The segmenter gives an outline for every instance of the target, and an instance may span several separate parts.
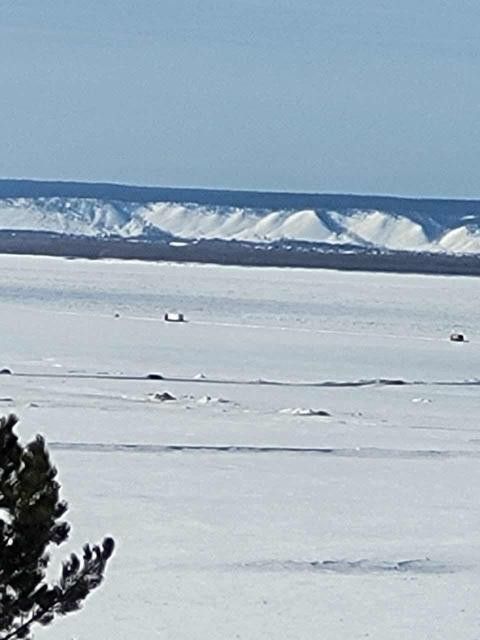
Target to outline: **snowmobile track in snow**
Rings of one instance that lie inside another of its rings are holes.
[[[153,444],[58,442],[48,443],[52,450],[100,453],[129,453],[152,454],[183,453],[253,454],[301,454],[363,459],[397,459],[401,460],[424,459],[430,460],[467,458],[474,459],[480,459],[480,451],[468,450],[418,450],[390,449],[369,447],[361,448],[339,448],[280,446],[274,446],[203,444]]]
[[[264,386],[310,388],[350,388],[373,387],[408,386],[462,386],[473,387],[480,386],[480,379],[462,380],[438,380],[440,381],[394,379],[386,378],[374,378],[345,381],[328,380],[324,381],[279,381],[260,378],[249,380],[218,378],[205,378],[166,376],[158,374],[136,375],[100,373],[77,373],[73,372],[59,373],[16,372],[9,375],[16,377],[42,379],[73,379],[96,380],[135,381],[157,382],[210,384],[221,385],[250,386]]]

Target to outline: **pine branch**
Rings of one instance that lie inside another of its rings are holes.
[[[57,586],[43,594],[45,598],[52,601],[45,606],[41,606],[29,619],[7,635],[0,638],[0,640],[10,640],[14,638],[24,638],[34,623],[39,622],[49,613],[61,615],[80,608],[82,602],[93,588],[97,588],[103,579],[105,567],[114,550],[114,542],[112,538],[105,538],[102,544],[102,548],[96,545],[93,548],[93,553],[88,544],[84,548],[84,564],[81,570],[77,556],[72,554],[71,559],[65,563],[62,572],[61,585],[69,585],[63,590],[61,586]]]
[[[7,635],[0,636],[0,640],[29,639],[31,627],[36,623],[48,625],[57,617],[80,609],[90,592],[99,586],[103,580],[107,562],[113,553],[114,543],[111,538],[105,538],[102,545],[84,545],[82,563],[74,553],[64,562],[58,584],[51,586],[46,582],[46,573],[50,560],[49,545],[61,545],[68,537],[71,525],[61,520],[69,506],[60,499],[60,485],[56,479],[57,470],[51,463],[44,439],[40,435],[24,447],[14,432],[17,419],[14,415],[0,419],[0,509],[5,519],[0,518],[0,632]]]
[[[0,640],[10,640],[14,638],[25,638],[24,632],[28,633],[32,624],[36,622],[48,612],[48,610],[41,610],[35,614],[28,620],[19,627],[5,636],[1,637]]]

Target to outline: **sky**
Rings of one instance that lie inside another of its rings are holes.
[[[480,148],[480,2],[470,0],[164,0],[0,0],[0,176],[60,180],[106,181],[145,185],[213,187],[260,190],[369,193],[448,197],[480,198],[479,156]]]

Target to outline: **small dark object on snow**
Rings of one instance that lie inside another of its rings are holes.
[[[156,393],[153,395],[153,399],[156,400],[163,402],[174,401],[176,400],[176,397],[167,392],[162,392],[164,393]]]
[[[185,318],[183,313],[176,313],[166,312],[164,316],[164,320],[167,322],[185,322]]]
[[[463,334],[459,333],[452,333],[450,336],[450,341],[455,342],[465,342],[465,337]]]
[[[116,312],[114,315],[115,318],[120,318],[120,313]]]
[[[161,374],[155,373],[151,373],[146,376],[146,378],[150,380],[163,380],[164,378]]]
[[[2,368],[1,370],[0,368],[0,375],[12,375],[12,371],[10,369],[6,368]]]

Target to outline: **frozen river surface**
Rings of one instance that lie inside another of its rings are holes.
[[[83,611],[37,633],[39,638],[221,640],[240,639],[345,640],[474,640],[480,637],[480,301],[477,279],[206,266],[104,262],[1,256],[0,261],[0,366],[12,369],[14,376],[1,376],[0,402],[3,412],[18,412],[22,438],[44,433],[58,468],[74,531],[68,548],[80,550],[84,541],[96,541],[109,532],[119,543],[104,586],[89,599]],[[163,323],[163,313],[170,310],[184,312],[189,322],[181,325]],[[464,330],[470,341],[461,345],[448,342],[451,330]],[[161,403],[154,394],[171,393],[177,400]],[[146,380],[149,373],[162,374],[163,380]]]

